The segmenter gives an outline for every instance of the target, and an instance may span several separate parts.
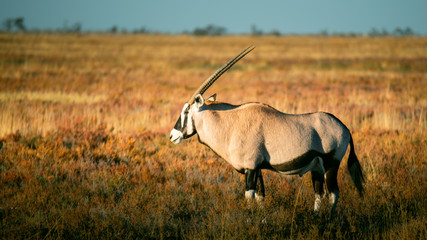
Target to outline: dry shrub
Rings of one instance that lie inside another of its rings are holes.
[[[208,238],[237,239],[255,238],[264,239],[358,239],[363,238],[386,239],[426,239],[426,178],[426,125],[426,38],[360,38],[272,37],[229,36],[218,38],[194,38],[190,36],[20,35],[2,34],[0,49],[0,137],[0,238],[59,238],[76,239],[87,238],[152,239],[171,238],[204,239]],[[264,172],[267,197],[262,207],[248,208],[244,199],[244,178],[225,162],[193,138],[174,146],[168,141],[168,134],[186,99],[204,78],[222,63],[246,46],[249,41],[258,48],[223,77],[233,81],[220,80],[209,92],[219,92],[219,99],[237,104],[247,101],[265,102],[285,112],[300,113],[319,110],[332,112],[346,123],[352,131],[358,155],[366,176],[366,197],[359,198],[343,163],[338,178],[341,193],[336,218],[330,219],[326,205],[317,217],[311,213],[314,199],[310,175],[290,177],[271,172]]]

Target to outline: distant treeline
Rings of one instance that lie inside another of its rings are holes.
[[[139,29],[128,30],[124,28],[120,29],[116,26],[103,30],[94,31],[82,30],[82,24],[78,22],[71,25],[65,22],[62,27],[55,29],[29,29],[25,26],[23,17],[19,17],[17,18],[10,18],[3,20],[3,21],[0,27],[0,32],[18,32],[41,33],[99,33],[122,34],[186,34],[198,36],[214,36],[231,35],[235,33],[229,33],[225,27],[212,24],[210,24],[204,27],[197,27],[191,31],[186,31],[175,33],[164,32],[152,30],[145,27],[137,28]],[[322,30],[316,33],[306,34],[302,35],[338,36],[370,36],[374,37],[391,36],[401,37],[410,36],[417,36],[421,35],[416,33],[409,27],[403,28],[397,27],[392,31],[389,31],[384,28],[380,30],[376,28],[372,28],[369,32],[365,33],[355,32],[347,32],[343,33],[337,32],[329,32],[326,30]],[[255,36],[270,35],[274,36],[289,35],[300,35],[302,34],[291,33],[283,33],[278,30],[264,31],[255,25],[252,25],[247,33],[241,33],[244,34],[249,34]]]

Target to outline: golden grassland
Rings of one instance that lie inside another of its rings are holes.
[[[425,239],[427,219],[427,160],[427,37],[393,38],[290,36],[233,36],[211,37],[148,35],[92,35],[0,34],[0,238],[117,238],[124,239],[145,238],[152,239],[173,238],[196,239],[214,238],[333,239]],[[299,179],[265,171],[266,197],[263,209],[248,210],[244,197],[243,177],[207,148],[197,142],[195,137],[175,146],[168,142],[168,134],[177,119],[183,104],[204,79],[230,58],[251,44],[257,48],[218,80],[205,96],[218,92],[218,100],[237,104],[247,102],[264,102],[286,113],[303,113],[317,111],[331,112],[345,123],[352,132],[358,156],[366,176],[366,195],[359,199],[346,170],[345,156],[338,178],[341,193],[335,219],[329,219],[327,205],[320,217],[311,213],[314,197],[309,173]]]

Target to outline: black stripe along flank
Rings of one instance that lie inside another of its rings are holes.
[[[333,157],[336,151],[332,151],[328,153],[324,154],[314,150],[311,150],[306,153],[292,160],[285,163],[276,165],[272,165],[268,162],[264,161],[259,167],[259,168],[282,172],[286,172],[295,170],[300,169],[308,165],[313,159],[317,157],[321,157],[323,160],[325,169],[327,169],[332,165]]]

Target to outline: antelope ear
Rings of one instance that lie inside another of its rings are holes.
[[[216,93],[214,94],[208,98],[207,97],[207,101],[214,102],[216,101],[216,98],[217,94]]]
[[[201,94],[198,94],[197,96],[196,94],[195,101],[197,108],[199,108],[204,104],[204,100]]]

